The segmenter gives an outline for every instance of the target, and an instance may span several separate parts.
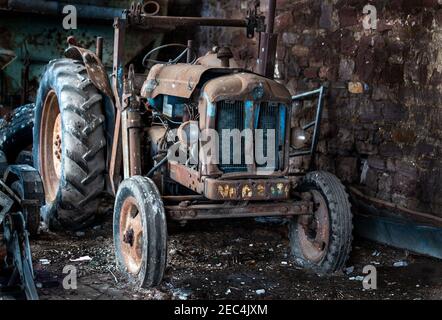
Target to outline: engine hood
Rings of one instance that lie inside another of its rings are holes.
[[[160,64],[154,66],[150,71],[147,78],[142,87],[141,92],[141,96],[145,98],[154,98],[160,94],[176,96],[184,98],[190,98],[202,79],[203,75],[210,73],[214,73],[217,75],[224,75],[242,71],[241,69],[223,68],[218,68],[200,65],[181,64],[169,65]]]
[[[236,100],[265,101],[279,102],[289,104],[291,101],[291,96],[288,90],[282,85],[275,81],[253,73],[239,72],[229,75],[221,76],[211,80],[206,83],[203,90],[204,92],[205,98],[212,102],[230,99]]]
[[[179,64],[174,65],[155,65],[151,70],[141,89],[141,96],[145,98],[155,98],[159,95],[170,95],[185,98],[190,98],[198,86],[204,85],[204,92],[206,97],[212,102],[224,99],[230,99],[237,98],[242,100],[246,99],[255,100],[277,101],[287,103],[291,102],[291,96],[287,89],[282,85],[273,80],[258,75],[244,69],[222,68],[218,68],[199,65]]]

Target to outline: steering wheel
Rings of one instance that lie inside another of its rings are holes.
[[[194,49],[192,49],[185,45],[177,43],[171,43],[173,44],[168,44],[157,47],[152,50],[145,55],[142,62],[143,66],[147,68],[148,64],[146,63],[163,64],[174,64],[178,63],[189,51],[192,54],[194,59],[189,63],[193,64],[195,63],[197,59],[197,55]],[[167,62],[153,59],[149,59],[150,56],[158,51],[159,51],[165,48],[169,48],[170,47],[174,47],[185,48],[185,50],[174,59]]]

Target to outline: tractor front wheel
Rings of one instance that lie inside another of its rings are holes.
[[[336,272],[342,270],[348,258],[351,249],[352,237],[352,218],[351,207],[348,196],[344,187],[337,177],[327,172],[321,171],[308,173],[304,179],[298,190],[314,202],[314,214],[311,216],[301,216],[293,218],[290,223],[289,235],[290,239],[291,251],[295,264],[301,267],[315,271],[318,274],[327,274]]]
[[[151,179],[139,176],[135,176],[123,181],[118,190],[115,201],[113,227],[115,252],[117,265],[119,271],[126,275],[131,283],[138,287],[148,288],[160,284],[163,277],[167,259],[167,231],[165,210],[163,204],[160,194],[156,186]]]

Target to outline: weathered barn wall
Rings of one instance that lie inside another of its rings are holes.
[[[334,172],[349,185],[355,186],[378,205],[384,206],[413,219],[442,225],[442,128],[442,8],[436,0],[399,0],[385,1],[347,0],[279,0],[276,30],[280,33],[279,40],[277,77],[295,93],[318,87],[322,83],[329,83],[328,98],[317,158],[317,163],[320,167]],[[201,44],[231,45],[237,58],[245,59],[247,66],[254,65],[256,57],[256,42],[245,40],[244,31],[216,29],[209,33],[200,33]],[[203,15],[220,16],[232,16],[245,15],[246,1],[205,1]],[[363,26],[363,8],[369,2],[377,7],[378,23],[376,30],[365,30]],[[357,85],[349,90],[349,83]],[[393,210],[393,206],[399,206],[401,210]],[[297,124],[299,116],[292,121]],[[295,161],[299,166],[300,158]]]

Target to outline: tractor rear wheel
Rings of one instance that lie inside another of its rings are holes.
[[[78,61],[67,59],[59,59],[50,62],[42,79],[36,100],[34,134],[34,164],[41,174],[46,194],[46,206],[42,212],[43,218],[50,228],[80,229],[89,226],[95,219],[99,203],[99,195],[103,192],[105,185],[105,154],[106,142],[104,126],[105,117],[102,97],[89,78],[85,66]]]
[[[167,231],[165,209],[159,192],[156,186],[152,180],[148,178],[139,176],[135,176],[123,181],[118,190],[115,202],[113,226],[114,242],[117,266],[120,272],[126,275],[135,286],[140,287],[147,288],[159,285],[163,277],[167,259]]]
[[[313,216],[304,216],[294,217],[290,222],[289,235],[290,239],[291,251],[295,264],[301,267],[312,270],[318,274],[327,274],[336,272],[342,270],[349,256],[352,240],[352,218],[351,207],[348,196],[344,187],[337,177],[327,172],[321,171],[308,173],[305,177],[298,190],[308,196],[314,203],[315,212]]]

